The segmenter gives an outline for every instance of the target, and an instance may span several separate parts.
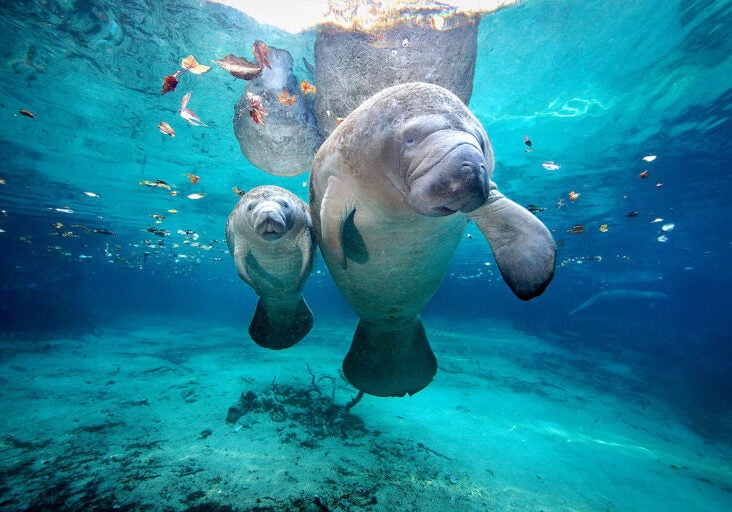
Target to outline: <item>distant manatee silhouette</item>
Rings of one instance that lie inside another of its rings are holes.
[[[632,301],[637,302],[650,303],[669,299],[667,295],[663,293],[650,291],[645,291],[626,289],[611,290],[603,291],[595,295],[570,312],[569,317],[592,306],[597,305],[606,305],[614,303]]]

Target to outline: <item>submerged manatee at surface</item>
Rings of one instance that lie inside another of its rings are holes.
[[[361,391],[380,396],[400,396],[414,393],[427,386],[437,371],[436,361],[418,315],[440,285],[469,218],[477,224],[490,243],[504,279],[519,297],[526,300],[542,293],[554,274],[555,247],[548,229],[526,209],[502,196],[490,179],[494,165],[492,146],[480,123],[454,94],[439,86],[422,83],[410,83],[387,88],[364,102],[327,139],[315,157],[310,182],[310,207],[314,227],[323,256],[341,292],[360,317],[350,350],[342,366],[348,380]]]
[[[274,186],[260,186],[244,195],[229,215],[226,226],[226,239],[240,278],[253,288],[259,297],[255,313],[249,328],[249,332],[253,340],[264,347],[275,349],[288,348],[302,339],[311,329],[313,322],[312,313],[302,297],[301,291],[311,271],[315,250],[311,220],[306,204],[287,190]]]
[[[268,57],[271,68],[264,66],[260,75],[249,83],[236,106],[233,123],[235,134],[243,154],[255,166],[268,173],[281,176],[291,176],[303,173],[309,170],[313,157],[322,142],[314,114],[312,98],[300,93],[298,81],[293,72],[293,59],[287,50],[270,47]],[[250,104],[247,98],[247,93],[261,97],[263,109],[267,112],[266,124],[256,123],[249,114]],[[282,105],[276,96],[283,94],[283,89],[290,95],[296,95],[297,99],[292,106]]]
[[[399,84],[418,81],[432,83],[447,88],[457,95],[467,105],[472,93],[477,47],[478,18],[456,16],[450,19],[451,28],[443,30],[404,21],[372,33],[359,30],[342,28],[331,24],[320,27],[315,42],[315,79],[318,90],[315,105],[320,131],[327,136],[335,129],[338,117],[344,118],[366,99],[386,87]]]

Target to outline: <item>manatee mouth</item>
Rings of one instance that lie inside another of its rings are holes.
[[[478,208],[484,204],[489,191],[488,181],[489,175],[483,153],[471,144],[459,144],[426,170],[420,164],[410,184],[409,202],[416,211],[424,215],[433,216],[446,216],[459,212],[468,213]]]
[[[262,238],[267,241],[277,240],[283,236],[287,230],[287,226],[281,217],[272,211],[273,212],[265,212],[260,215],[254,229],[259,235]]]

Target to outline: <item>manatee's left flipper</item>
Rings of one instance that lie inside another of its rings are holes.
[[[345,223],[349,216],[354,212],[356,207],[353,195],[344,182],[336,176],[331,175],[328,179],[327,186],[321,204],[320,215],[323,244],[322,250],[329,248],[335,252],[335,257],[341,268],[345,270],[347,266],[343,236]],[[344,202],[343,198],[347,198]]]
[[[314,321],[313,315],[309,307],[302,297],[298,297],[295,303],[284,307],[274,307],[270,304],[266,304],[262,299],[258,301],[254,316],[249,327],[249,334],[256,343],[263,347],[276,350],[289,348],[304,338],[312,328]]]
[[[247,260],[250,254],[250,248],[243,243],[241,243],[236,245],[233,254],[234,260],[239,277],[251,287],[259,294],[258,288],[249,274]]]
[[[484,205],[468,214],[468,218],[474,221],[489,243],[503,278],[515,294],[523,300],[528,300],[541,294],[554,276],[556,248],[553,239],[548,229],[531,212],[500,194],[491,183],[493,189]]]
[[[297,278],[296,287],[297,291],[302,291],[302,288],[312,269],[314,259],[315,245],[313,239],[312,227],[308,226],[303,229],[298,238],[297,245],[301,252],[302,261],[300,271]]]

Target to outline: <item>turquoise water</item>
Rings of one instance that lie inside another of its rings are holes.
[[[503,193],[523,205],[534,204],[557,242],[557,273],[544,295],[529,302],[518,301],[503,283],[487,244],[472,224],[452,260],[448,276],[421,315],[440,366],[433,384],[408,399],[365,396],[347,412],[343,408],[357,393],[339,371],[357,321],[319,255],[303,293],[316,316],[313,331],[294,348],[278,353],[257,347],[246,334],[257,297],[237,276],[223,236],[226,217],[239,198],[231,191],[275,183],[307,200],[307,174],[289,178],[272,176],[247,163],[233,134],[232,117],[245,83],[216,68],[203,75],[184,74],[176,92],[160,95],[161,83],[190,53],[205,64],[230,52],[250,58],[254,39],[291,52],[297,76],[313,83],[315,29],[292,35],[224,6],[202,2],[15,2],[0,11],[0,40],[6,51],[0,79],[0,173],[1,351],[0,506],[3,510],[86,509],[173,510],[700,510],[728,510],[732,505],[732,394],[729,304],[730,97],[731,2],[593,2],[529,0],[483,17],[479,26],[477,59],[470,107],[491,138],[496,156],[495,180]],[[209,127],[193,127],[177,116],[181,96],[191,90],[190,107]],[[227,412],[250,390],[258,401],[236,421],[227,423]],[[178,195],[139,183],[164,179]],[[171,123],[175,138],[158,132],[160,121]],[[185,174],[201,176],[195,186]]]

